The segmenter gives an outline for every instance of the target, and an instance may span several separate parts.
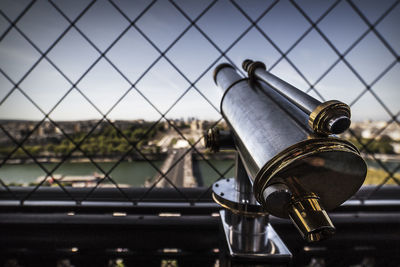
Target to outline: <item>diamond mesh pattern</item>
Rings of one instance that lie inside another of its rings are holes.
[[[211,80],[211,73],[216,64],[225,61],[239,67],[243,58],[237,56],[238,49],[245,47],[256,56],[268,51],[267,61],[269,70],[323,101],[334,94],[334,84],[338,79],[335,73],[340,68],[351,85],[356,87],[349,94],[348,104],[355,110],[367,96],[376,102],[376,109],[382,109],[387,116],[387,122],[366,141],[354,130],[350,130],[349,135],[360,146],[363,153],[374,160],[385,172],[386,176],[376,187],[375,191],[390,181],[400,184],[395,174],[400,168],[400,164],[391,169],[370,149],[371,145],[392,125],[399,125],[399,105],[384,96],[384,89],[378,90],[386,77],[399,75],[398,35],[394,36],[391,27],[398,23],[399,1],[388,1],[375,12],[364,2],[356,0],[323,2],[312,8],[305,2],[292,1],[250,2],[235,0],[228,1],[190,2],[173,0],[165,1],[153,1],[133,7],[127,3],[115,0],[82,2],[69,6],[62,1],[29,1],[17,11],[7,9],[5,3],[1,9],[0,45],[8,42],[9,38],[17,38],[29,55],[16,73],[3,63],[0,69],[1,80],[0,109],[8,107],[16,95],[20,95],[33,111],[41,114],[42,119],[21,137],[13,136],[8,128],[0,124],[0,128],[14,146],[10,153],[0,161],[0,168],[10,160],[15,153],[26,153],[46,175],[23,199],[19,199],[23,205],[50,177],[76,203],[88,199],[100,185],[107,182],[113,185],[128,201],[136,203],[142,200],[162,181],[175,188],[184,200],[193,202],[169,178],[172,169],[189,153],[195,153],[221,178],[232,169],[233,165],[221,172],[196,147],[200,140],[189,140],[173,120],[174,110],[178,110],[180,104],[194,95],[202,101],[214,112],[219,112],[218,105],[204,80]],[[132,94],[140,98],[143,106],[159,117],[143,134],[142,140],[157,126],[165,122],[181,138],[189,142],[190,148],[176,159],[168,170],[162,171],[142,150],[138,141],[132,141],[110,116]],[[54,174],[73,154],[80,152],[103,176],[83,199],[74,199],[66,186],[54,179]],[[139,199],[132,199],[112,177],[112,172],[132,153],[136,153],[159,173],[158,177]],[[69,151],[51,168],[45,166],[25,147],[30,138],[46,122],[58,128],[69,142]],[[104,168],[84,146],[105,124],[123,139],[128,148],[110,168]],[[90,106],[94,115],[97,119],[86,134],[77,139],[52,118],[66,101],[69,105],[76,100],[83,105]],[[180,79],[174,90],[168,91],[162,104],[152,97],[146,86],[146,80],[152,80],[161,70]],[[30,80],[41,79],[35,74],[38,69],[44,69],[63,78],[62,84],[49,85],[56,88],[51,95],[45,96],[53,100],[53,105],[47,106],[41,102],[40,90],[44,85],[40,84],[35,88]],[[364,64],[371,64],[361,59],[367,51],[363,46],[370,38],[374,44],[374,51],[370,51],[379,61],[371,68],[366,69]],[[50,32],[46,35],[51,41],[32,34],[32,30],[47,23],[56,23],[59,30]],[[90,82],[103,79],[105,89],[112,86],[112,91],[102,94]],[[78,60],[76,50],[84,50],[85,57],[73,68],[67,67],[68,60]],[[335,32],[329,26],[334,23],[351,23],[354,27],[343,27],[343,31]],[[96,70],[105,69],[119,83],[111,85],[107,84],[107,78]],[[281,31],[295,26],[296,34],[286,37]],[[219,13],[231,18],[217,24],[214,20]],[[0,176],[0,184],[14,197],[12,190]],[[38,25],[31,25],[24,20],[28,17],[38,18]],[[193,42],[199,42],[207,50],[199,51],[193,48]],[[141,52],[147,54],[143,62],[134,62]],[[103,16],[104,9],[108,11],[103,21],[93,20],[93,16]],[[156,18],[164,12],[169,14],[161,24]],[[322,47],[318,55],[309,51],[315,45]],[[341,22],[340,15],[345,13],[350,22]],[[124,51],[126,58],[117,57],[116,50]],[[67,39],[74,40],[73,47],[67,46]],[[46,17],[40,17],[40,10],[46,9]],[[182,53],[187,55],[186,60],[178,58]],[[312,63],[304,64],[304,58],[309,58]],[[221,116],[213,125],[222,121]],[[61,52],[69,56],[60,57]]]

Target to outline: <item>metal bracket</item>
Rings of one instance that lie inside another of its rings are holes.
[[[229,255],[227,260],[230,262],[235,261],[240,262],[241,266],[248,264],[254,264],[255,260],[258,264],[289,264],[292,256],[288,249],[269,223],[269,214],[263,210],[263,207],[255,200],[251,184],[239,155],[237,153],[236,162],[236,179],[233,178],[220,180],[214,183],[213,188],[213,199],[225,209],[220,211],[220,216]],[[230,264],[225,265],[230,267]]]
[[[259,223],[255,223],[260,221],[256,219],[252,222],[254,226],[263,226],[257,229],[248,229],[253,232],[251,236],[249,235],[245,236],[242,234],[248,234],[250,233],[239,232],[235,232],[234,227],[228,218],[236,214],[229,214],[230,210],[220,210],[220,217],[228,247],[228,250],[231,257],[242,262],[245,261],[256,261],[266,263],[289,263],[292,257],[291,253],[275,231],[270,223],[263,225]],[[250,243],[244,241],[250,241],[254,246],[258,240],[257,248],[253,246],[254,252],[248,251],[249,247],[245,247]],[[254,233],[254,230],[258,230],[258,233]]]

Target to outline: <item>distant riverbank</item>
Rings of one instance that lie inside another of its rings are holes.
[[[140,155],[128,155],[123,158],[122,161],[132,162],[133,161],[144,161],[148,160],[153,161],[160,161],[164,160],[168,153],[144,153],[145,158]],[[93,156],[89,157],[94,161],[99,162],[113,162],[121,160],[122,155],[117,156]],[[57,163],[63,160],[63,157],[47,156],[39,156],[34,158],[36,161],[42,163]],[[21,157],[17,158],[12,158],[7,160],[7,164],[25,164],[36,163],[33,159],[29,157]],[[88,157],[80,156],[71,156],[67,158],[67,162],[74,163],[85,163],[92,161]]]
[[[137,187],[144,186],[145,181],[150,181],[157,174],[157,170],[152,165],[145,161],[124,161],[116,165],[116,162],[99,162],[95,161],[103,171],[108,172],[112,169],[110,176],[114,181],[120,184],[125,184]],[[27,163],[25,164],[5,164],[0,169],[0,177],[6,184],[11,185],[26,186],[33,185],[38,177],[47,175],[36,163]],[[221,160],[209,159],[207,162],[203,160],[196,161],[196,173],[202,178],[203,186],[209,186],[216,180],[220,178],[220,174],[225,174],[225,177],[233,177],[234,173],[234,168],[230,168],[234,162],[233,160]],[[92,162],[63,162],[53,173],[54,175],[81,176],[93,175],[94,173],[103,174]],[[43,167],[50,171],[54,169],[57,165],[56,163],[42,163]],[[151,161],[155,167],[160,168],[164,161]],[[105,179],[104,183],[108,183],[109,179]],[[210,164],[215,167],[213,169]]]
[[[144,157],[137,153],[133,154],[126,155],[121,161],[128,162],[139,161],[163,161],[167,156],[168,152],[162,152],[158,153],[143,153]],[[197,153],[193,153],[193,160],[233,160],[235,157],[235,152],[230,152],[211,153],[201,150],[201,155]],[[90,157],[93,161],[98,162],[112,162],[119,161],[123,155],[110,155],[108,156],[92,156]],[[45,163],[57,163],[63,160],[63,156],[39,156],[35,157],[36,162]],[[7,164],[25,164],[36,163],[33,159],[29,157],[20,157],[16,158],[12,158],[7,160]],[[67,162],[74,163],[86,163],[91,161],[88,157],[82,156],[71,156],[67,158]]]

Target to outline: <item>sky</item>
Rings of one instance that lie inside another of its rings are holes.
[[[318,94],[311,90],[309,94],[322,101],[336,99],[351,105],[353,120],[388,120],[400,110],[400,64],[397,60],[400,50],[400,4],[375,26],[379,36],[372,32],[347,1],[343,1],[333,7],[330,13],[317,23],[318,28],[339,53],[345,53],[344,61],[334,64],[338,59],[338,55],[315,29],[310,31],[310,23],[289,1],[233,1],[218,0],[214,4],[210,1],[162,0],[154,2],[141,0],[131,1],[98,1],[91,5],[86,1],[77,0],[73,1],[54,0],[52,4],[47,1],[36,1],[18,21],[15,28],[8,31],[10,21],[14,21],[28,5],[29,1],[0,0],[0,119],[41,120],[46,112],[54,120],[75,120],[100,119],[104,115],[112,119],[135,119],[158,120],[163,114],[168,118],[185,118],[192,117],[211,120],[220,119],[219,104],[222,94],[213,82],[212,73],[217,64],[230,61],[240,68],[242,61],[248,58],[264,62],[271,72],[304,91],[309,91],[309,83],[314,84]],[[354,3],[370,23],[375,23],[394,2],[390,0],[376,1],[359,0]],[[333,5],[334,1],[319,1],[304,0],[295,2],[314,23]],[[281,58],[281,53],[287,53],[287,57],[305,77],[300,75],[287,60]],[[77,20],[74,27],[68,27],[88,5],[87,12]],[[289,49],[306,31],[307,33],[294,48]],[[388,68],[388,72],[374,83],[384,69]],[[41,53],[47,52],[46,56],[36,65]],[[321,75],[332,66],[332,70],[320,80]],[[258,20],[256,29],[248,19]],[[361,93],[372,83],[371,92]],[[388,43],[392,51],[385,46],[380,37]],[[203,13],[195,25],[190,23]],[[354,46],[354,42],[363,35],[363,39]],[[13,89],[16,83],[22,91]],[[258,19],[267,8],[267,14]],[[135,27],[130,27],[130,21],[134,21]],[[102,53],[106,56],[97,61]],[[239,9],[243,10],[248,17],[244,16]],[[138,17],[146,9],[145,13]]]

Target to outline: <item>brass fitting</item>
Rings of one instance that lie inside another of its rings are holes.
[[[335,228],[330,219],[327,213],[321,205],[319,201],[319,197],[313,193],[308,193],[310,194],[298,197],[292,197],[291,202],[288,209],[289,216],[292,221],[301,234],[304,239],[309,242],[313,242],[322,240],[331,237],[335,232]]]
[[[350,119],[351,115],[350,108],[348,105],[336,100],[331,100],[321,104],[314,109],[309,116],[309,120],[308,122],[310,127],[315,133],[325,135],[335,134],[339,134],[343,132],[349,128],[351,122]]]
[[[210,149],[211,152],[217,152],[221,150],[228,150],[235,149],[235,145],[234,140],[230,131],[226,131],[220,130],[215,127],[210,129],[204,134],[205,146],[205,147]]]

